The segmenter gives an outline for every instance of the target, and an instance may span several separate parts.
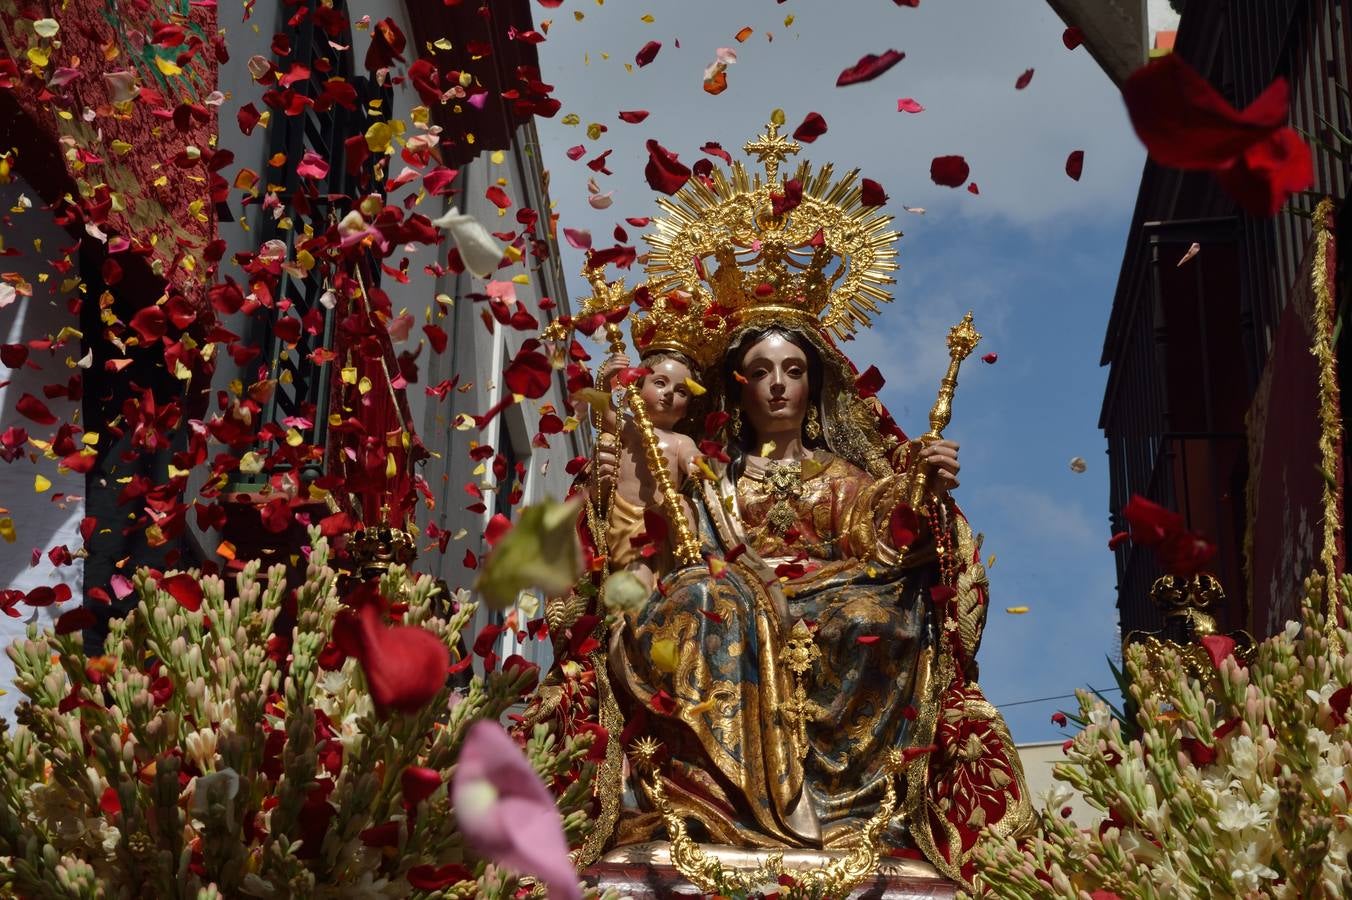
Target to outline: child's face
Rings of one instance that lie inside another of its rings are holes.
[[[664,430],[672,430],[685,416],[689,403],[690,392],[686,382],[691,373],[686,365],[676,359],[664,359],[651,364],[652,373],[644,377],[640,390],[640,394],[645,403],[650,418],[655,426]]]

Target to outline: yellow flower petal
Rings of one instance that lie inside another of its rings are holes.
[[[52,482],[48,479],[40,474],[37,474],[34,479],[34,488],[36,492],[41,493],[46,491],[52,486]]]
[[[390,125],[382,121],[377,121],[366,130],[365,137],[369,150],[374,153],[384,153],[388,148],[393,136],[393,131]]]
[[[677,646],[675,639],[659,639],[652,642],[650,657],[655,667],[662,671],[670,674],[676,671],[678,659]]]
[[[1029,606],[1012,606],[1006,608],[1006,613],[1020,615],[1029,612]]]
[[[694,396],[703,396],[708,390],[688,376],[683,380],[686,386]]]

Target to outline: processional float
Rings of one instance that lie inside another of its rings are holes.
[[[672,349],[704,364],[716,359],[742,315],[798,317],[815,302],[814,325],[836,339],[847,339],[891,298],[885,289],[896,266],[891,216],[862,203],[857,170],[833,182],[830,164],[815,172],[803,162],[791,178],[779,178],[780,161],[802,149],[777,133],[783,117],[778,110],[764,134],[743,147],[766,171],[753,177],[736,161],[727,175],[717,169],[705,178],[694,177],[675,197],[657,199],[667,216],[658,220],[647,265],[648,284],[626,290],[623,280],[608,282],[601,267],[583,268],[592,290],[573,319],[553,323],[541,336],[555,343],[570,338],[572,324],[601,316],[611,355],[626,350],[619,322],[629,317],[637,350]],[[663,786],[660,742],[644,737],[629,741],[629,767],[645,776],[644,792],[666,826],[671,864],[694,885],[709,892],[750,891],[788,875],[801,889],[820,896],[842,896],[878,872],[885,830],[898,810],[897,780],[905,783],[904,815],[925,820],[920,830],[930,834],[931,805],[914,781],[925,776],[924,747],[913,753],[895,747],[887,750],[885,795],[851,847],[820,864],[786,871],[783,854],[771,851],[739,866],[725,864],[692,839],[680,813],[669,803]],[[980,340],[969,313],[947,335],[950,360],[929,418],[930,430],[912,442],[890,439],[895,451],[888,459],[873,446],[867,450],[875,474],[899,466],[908,475],[905,502],[917,516],[926,516],[927,469],[918,450],[941,437],[950,420],[960,365]],[[637,385],[630,381],[606,396],[594,390],[593,403],[611,403],[617,423],[631,416],[658,486],[678,566],[702,563],[700,542],[686,516]],[[811,630],[800,619],[784,642],[786,661],[795,685],[779,712],[801,732],[815,711],[803,688],[818,655]],[[547,616],[552,634],[586,621],[598,639],[591,661],[597,685],[608,692],[605,621],[584,619],[585,605],[572,596],[551,601]],[[1000,737],[1013,798],[996,825],[1006,834],[1025,826],[1030,814],[1021,771],[1006,729],[999,723]],[[617,799],[602,797],[597,829],[574,856],[583,867],[598,859],[615,822]],[[967,609],[944,623],[973,654],[984,619],[984,610]],[[563,687],[547,682],[525,723],[541,722],[559,709]],[[965,881],[964,839],[943,823],[950,864],[941,870]],[[607,516],[588,505],[587,531],[605,561],[607,547]],[[999,718],[978,692],[958,699],[956,716]],[[875,398],[863,405],[875,428],[900,434]],[[606,765],[623,757],[622,735],[610,734]],[[598,711],[603,728],[620,723],[612,704]],[[599,428],[597,450],[615,446],[618,436]],[[754,241],[735,243],[750,227],[759,235]],[[940,839],[927,838],[920,849],[932,852]],[[978,571],[966,586],[973,591],[985,575]],[[899,546],[897,565],[910,548]],[[607,420],[594,409],[594,425]]]

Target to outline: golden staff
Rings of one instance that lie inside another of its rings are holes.
[[[636,384],[623,385],[623,394],[639,430],[648,464],[658,485],[666,512],[677,537],[674,548],[677,559],[684,564],[698,563],[701,558],[699,541],[692,532],[669,474],[667,464],[645,404]],[[623,279],[612,282],[607,281],[603,267],[584,266],[582,273],[593,286],[593,294],[581,301],[579,315],[586,316],[628,308],[632,291],[625,291]],[[607,319],[604,325],[611,355],[623,353],[626,347],[620,325]],[[540,335],[546,340],[563,340],[567,331],[555,320]]]
[[[942,439],[942,431],[951,421],[952,401],[955,393],[959,368],[961,364],[971,353],[982,337],[973,327],[973,314],[970,310],[959,323],[950,329],[947,340],[950,356],[949,368],[942,380],[936,401],[930,413],[930,431],[920,437],[917,441],[917,450],[929,444]],[[909,506],[919,514],[929,475],[917,454],[912,473],[909,496]]]

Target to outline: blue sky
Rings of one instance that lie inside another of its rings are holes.
[[[733,152],[762,129],[772,108],[784,108],[791,131],[810,110],[825,117],[829,130],[798,157],[860,170],[885,186],[902,237],[895,298],[871,330],[846,348],[861,369],[876,363],[888,380],[881,396],[907,431],[920,433],[948,358],[943,335],[970,308],[985,339],[976,353],[997,352],[997,364],[966,363],[948,435],[962,444],[963,484],[956,495],[992,555],[993,606],[981,655],[981,685],[996,705],[1068,693],[1077,686],[1111,684],[1105,661],[1116,641],[1115,578],[1108,541],[1106,446],[1096,424],[1106,372],[1097,364],[1143,158],[1115,89],[1082,48],[1068,52],[1061,43],[1062,24],[1041,0],[925,0],[914,10],[883,0],[835,4],[672,0],[643,4],[568,0],[559,9],[536,8],[536,20],[553,19],[541,56],[543,74],[565,106],[556,119],[536,121],[561,226],[591,229],[597,246],[610,246],[611,230],[626,217],[658,213],[642,174],[646,139],[654,138],[691,165],[711,139]],[[1048,717],[1071,700],[1008,706],[1004,712],[1019,743],[1060,737]],[[893,70],[867,84],[835,88],[835,75],[863,55],[893,48],[908,54]],[[964,154],[981,194],[935,186],[929,179],[929,162],[940,154]],[[729,88],[717,97],[702,92],[701,75],[719,47],[734,47],[740,59],[727,70]],[[586,202],[588,177],[615,195],[612,208],[596,211]],[[649,39],[664,45],[652,65],[625,70]],[[1077,184],[1063,173],[1068,152],[1085,151],[1084,177]],[[608,148],[613,177],[598,176],[583,163]],[[919,115],[896,112],[901,97],[913,97],[926,107]],[[622,123],[618,110],[649,110],[642,124]],[[563,247],[568,269],[580,269],[581,252]],[[588,155],[570,162],[564,150],[581,142]],[[584,131],[593,121],[609,129],[595,142]],[[1072,473],[1068,462],[1077,455],[1087,460],[1086,473]],[[1013,84],[1030,67],[1035,75],[1022,92]],[[741,45],[733,37],[744,25],[755,33]],[[581,117],[578,127],[561,124],[567,112]],[[1006,614],[1008,606],[1028,606],[1026,615]],[[586,285],[577,278],[570,292],[582,297]]]

